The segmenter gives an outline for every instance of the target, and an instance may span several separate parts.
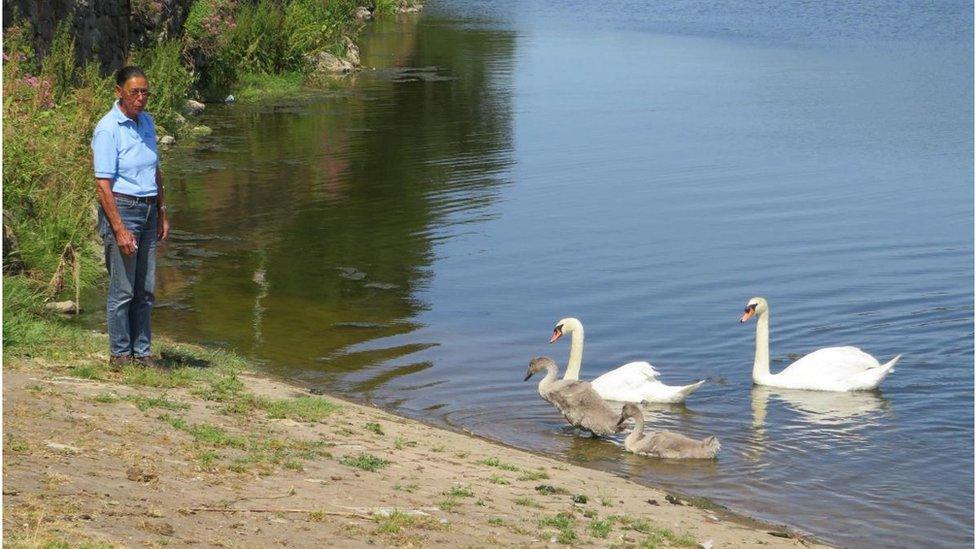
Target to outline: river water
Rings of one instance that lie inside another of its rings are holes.
[[[363,42],[364,71],[341,85],[267,104],[210,106],[202,119],[215,133],[195,146],[171,151],[164,162],[175,233],[160,262],[156,330],[175,337],[232,348],[258,360],[269,372],[416,417],[718,501],[738,511],[790,525],[844,546],[971,546],[973,538],[973,129],[972,5],[967,2],[743,2],[485,2],[446,1],[431,4],[422,16],[370,24]],[[652,423],[695,436],[718,434],[724,448],[715,463],[676,463],[637,458],[610,442],[576,438],[523,377],[529,357],[546,353],[565,364],[568,342],[546,343],[556,320],[575,315],[586,325],[585,379],[630,360],[650,360],[671,384],[710,380],[682,406],[651,406]],[[755,388],[750,381],[755,328],[736,321],[747,299],[765,295],[771,304],[773,370],[818,347],[854,344],[883,360],[904,354],[895,371],[875,393],[835,394]]]

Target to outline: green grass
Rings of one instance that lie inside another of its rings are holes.
[[[364,425],[364,429],[365,429],[378,435],[383,435],[384,433],[380,425],[381,424],[369,422]]]
[[[539,529],[554,528],[558,531],[557,539],[559,543],[566,544],[570,544],[578,540],[578,537],[574,530],[575,518],[573,515],[566,513],[559,513],[556,515],[542,518],[538,522]]]
[[[523,472],[518,478],[519,481],[530,481],[541,480],[550,478],[546,472],[542,471],[537,471],[523,470]]]
[[[492,474],[489,478],[489,481],[494,484],[502,485],[506,485],[511,484],[506,478],[496,474]]]
[[[257,406],[267,412],[269,419],[289,419],[306,422],[317,422],[331,415],[342,408],[340,406],[320,397],[312,396],[300,396],[295,398],[285,399],[257,399]]]
[[[101,393],[88,397],[90,401],[98,403],[112,403],[119,402],[122,398],[118,394],[114,393]]]
[[[448,498],[438,503],[438,508],[446,512],[453,512],[458,508],[459,504],[458,500],[454,497],[448,497]]]
[[[305,90],[305,74],[300,71],[290,71],[280,74],[246,73],[240,76],[234,89],[235,99],[243,103],[252,103],[281,98],[300,93]]]
[[[360,453],[357,457],[345,456],[340,459],[341,464],[372,472],[386,467],[392,462],[377,457],[367,453]]]
[[[125,396],[124,399],[135,404],[140,411],[146,411],[152,408],[159,408],[174,411],[184,410],[190,407],[184,403],[167,399],[164,395],[156,397],[148,397],[141,395]]]
[[[587,527],[587,530],[590,535],[594,537],[604,539],[608,537],[612,529],[614,521],[614,517],[609,517],[601,520],[594,518]]]
[[[535,508],[541,508],[541,505],[535,501],[531,497],[525,496],[520,496],[513,501],[517,505]]]
[[[496,457],[490,457],[479,461],[476,463],[480,464],[498,468],[503,470],[510,471],[521,471],[522,469],[514,464],[503,462]]]
[[[91,380],[100,380],[105,379],[104,369],[94,364],[85,364],[73,366],[69,369],[68,374],[74,377]]]
[[[384,534],[392,534],[399,533],[403,528],[411,526],[415,523],[415,517],[397,510],[385,517],[381,516],[375,516],[374,521],[378,523],[377,533]]]
[[[21,437],[7,433],[4,436],[5,448],[7,451],[17,453],[25,453],[29,451],[30,447],[28,441]]]
[[[474,495],[473,491],[469,487],[460,485],[455,485],[447,492],[444,494],[453,497],[473,497]]]

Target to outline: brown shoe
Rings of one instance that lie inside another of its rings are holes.
[[[112,371],[119,371],[132,362],[132,357],[129,355],[114,355],[110,357],[109,362],[109,366]]]
[[[167,370],[166,366],[158,359],[150,355],[145,356],[141,356],[133,357],[133,363],[138,366],[160,370]]]

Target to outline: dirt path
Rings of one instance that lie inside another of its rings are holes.
[[[801,546],[809,542],[769,534],[771,528],[714,510],[669,501],[669,495],[603,472],[582,468],[423,424],[331,397],[315,397],[285,383],[242,374],[181,382],[179,371],[164,379],[148,379],[137,373],[91,375],[102,379],[79,379],[78,369],[36,359],[12,359],[5,364],[3,376],[4,459],[3,506],[4,541],[12,546],[34,546],[57,540],[75,546],[87,542],[124,546],[183,545],[266,547],[273,545],[351,547],[374,545],[427,546],[534,546],[560,544],[601,546],[692,547]],[[132,380],[175,387],[166,388],[140,386]]]

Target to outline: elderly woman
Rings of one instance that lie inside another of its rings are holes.
[[[110,351],[110,367],[117,369],[132,362],[149,367],[158,367],[151,355],[151,337],[150,318],[154,300],[156,243],[167,238],[169,230],[153,118],[144,111],[150,96],[149,82],[143,71],[136,66],[126,66],[116,73],[116,94],[118,98],[113,107],[97,124],[92,140],[95,176],[99,203],[99,230],[104,242],[106,267],[110,277],[107,301],[107,323]]]

